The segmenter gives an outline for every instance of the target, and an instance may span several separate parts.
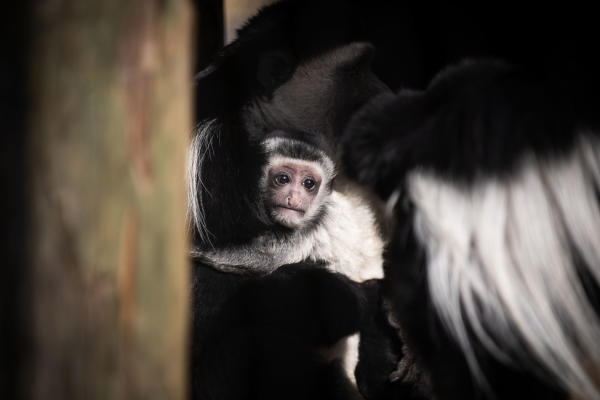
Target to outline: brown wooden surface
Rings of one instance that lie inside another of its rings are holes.
[[[27,163],[31,186],[30,225],[31,311],[33,318],[31,356],[24,369],[28,397],[43,399],[180,399],[186,395],[188,269],[186,255],[184,175],[185,149],[191,129],[190,40],[191,8],[185,0],[122,1],[118,0],[45,0],[35,2],[32,18],[32,47],[30,66],[32,107],[30,132],[27,144]]]

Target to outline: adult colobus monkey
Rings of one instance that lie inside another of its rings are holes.
[[[362,182],[373,185],[381,196],[388,199],[396,224],[385,263],[384,293],[403,331],[403,335],[429,379],[436,398],[563,398],[570,393],[586,399],[600,399],[600,290],[600,95],[596,70],[583,62],[575,75],[571,69],[530,69],[492,60],[465,62],[442,72],[424,92],[407,91],[379,96],[358,113],[348,128],[345,144],[346,167]]]
[[[223,50],[214,63],[198,76],[199,123],[190,154],[190,219],[193,236],[192,398],[299,398],[353,398],[359,395],[328,350],[344,337],[358,331],[365,316],[364,310],[370,296],[355,282],[343,275],[327,271],[328,266],[360,280],[378,275],[363,275],[362,262],[379,264],[382,246],[372,214],[355,194],[330,188],[337,160],[332,144],[353,111],[385,88],[370,71],[371,46],[358,43],[327,49],[302,49],[292,45],[280,26],[272,28],[277,19],[270,10],[256,17],[236,41]],[[357,223],[362,225],[356,237],[339,229]],[[287,199],[291,182],[296,190],[306,190],[297,200]]]

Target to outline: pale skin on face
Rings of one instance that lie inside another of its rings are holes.
[[[268,172],[269,202],[271,206],[271,214],[275,221],[285,226],[294,227],[301,225],[304,221],[305,215],[313,205],[313,202],[321,187],[322,178],[319,172],[313,166],[299,162],[284,162],[286,163],[272,165]]]

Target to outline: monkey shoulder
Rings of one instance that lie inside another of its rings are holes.
[[[371,205],[361,197],[356,194],[334,190],[328,199],[325,213],[322,224],[314,233],[314,241],[313,258],[321,258],[329,262],[329,268],[337,272],[343,273],[352,279],[359,282],[371,279],[383,277],[382,258],[384,240]]]

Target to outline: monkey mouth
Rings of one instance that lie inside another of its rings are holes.
[[[306,212],[302,209],[291,207],[282,205],[278,205],[274,208],[279,209],[285,213],[289,213],[291,211],[300,214],[302,217],[305,213]]]

